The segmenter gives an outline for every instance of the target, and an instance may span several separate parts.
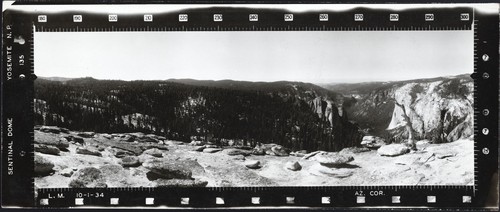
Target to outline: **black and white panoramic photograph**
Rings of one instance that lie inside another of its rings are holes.
[[[40,188],[153,187],[257,187],[290,186],[469,185],[474,185],[473,90],[473,30],[443,31],[256,31],[70,32],[34,32],[34,71],[36,75],[34,97],[35,187]]]

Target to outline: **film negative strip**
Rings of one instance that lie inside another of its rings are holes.
[[[182,208],[237,207],[401,207],[463,208],[470,209],[498,208],[498,163],[499,17],[497,4],[374,5],[300,4],[154,5],[41,5],[6,1],[3,13],[2,104],[2,207],[124,207],[128,206]]]

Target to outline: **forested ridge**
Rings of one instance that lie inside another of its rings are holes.
[[[223,143],[231,140],[237,143],[252,146],[258,143],[277,143],[294,150],[300,149],[337,151],[344,147],[357,145],[361,137],[357,125],[350,122],[343,109],[343,96],[309,83],[291,82],[255,82],[176,80],[162,81],[128,81],[98,80],[91,78],[83,78],[64,81],[53,81],[40,78],[35,81],[35,124],[54,125],[80,131],[111,132],[145,132],[164,136],[169,139],[184,141],[201,140]]]

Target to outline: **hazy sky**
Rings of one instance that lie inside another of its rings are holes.
[[[473,73],[473,31],[378,31],[353,31],[349,32],[329,31],[288,32],[282,31],[264,32],[257,32],[36,32],[34,40],[35,50],[35,75],[49,77],[93,77],[98,79],[147,80],[161,80],[173,78],[185,78],[218,80],[225,79],[256,81],[274,81],[283,80],[321,83],[336,82],[389,81]]]

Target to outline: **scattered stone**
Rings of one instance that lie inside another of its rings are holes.
[[[158,140],[158,145],[165,145],[163,141],[164,140],[160,140],[159,142]]]
[[[343,154],[356,154],[358,153],[370,151],[371,150],[365,147],[348,147],[343,149],[338,153]]]
[[[155,180],[157,188],[158,187],[203,187],[207,187],[205,186],[209,183],[206,181],[186,179],[158,179],[156,180]]]
[[[205,148],[205,146],[200,146],[198,147],[197,147],[193,150],[195,151],[202,152]]]
[[[81,169],[74,173],[72,179],[69,184],[70,189],[71,188],[105,188],[108,186],[106,185],[104,177],[102,173],[99,169],[92,167],[88,167]]]
[[[313,159],[320,163],[321,165],[330,167],[334,167],[344,165],[354,160],[354,158],[350,155],[346,155],[340,154],[336,152],[321,152],[323,153],[316,154]]]
[[[61,175],[65,177],[70,177],[72,176],[74,172],[72,168],[66,168],[64,169],[59,172],[60,174]]]
[[[189,167],[193,166],[193,162],[197,164],[197,162],[193,161],[189,162],[185,161],[175,161],[169,160],[163,159],[165,160],[149,160],[143,163],[143,167],[147,168],[154,175],[158,178],[169,179],[191,179],[192,173]],[[148,176],[148,179],[153,179]]]
[[[53,163],[42,156],[38,154],[35,154],[34,161],[34,171],[36,175],[41,176],[45,176],[49,174],[53,171],[54,165]]]
[[[353,172],[352,170],[346,169],[342,169],[330,168],[319,164],[315,164],[310,167],[309,172],[314,175],[321,176],[321,175],[333,177],[338,178],[345,178],[351,176],[352,176]]]
[[[59,155],[60,151],[59,149],[53,146],[51,146],[40,144],[34,144],[34,150],[37,152],[47,154],[55,155]]]
[[[368,148],[377,149],[386,144],[385,141],[385,139],[379,137],[373,136],[364,136],[362,139],[361,145],[362,145]]]
[[[85,138],[90,138],[94,137],[95,133],[96,132],[80,132],[76,134],[79,136]]]
[[[277,145],[272,147],[271,146],[271,151],[277,156],[289,156],[289,150],[288,150],[285,148],[281,146]]]
[[[81,147],[77,147],[76,149],[76,153],[79,154],[90,155],[97,156],[101,157],[102,155],[99,151],[95,150],[91,150],[86,148]]]
[[[285,164],[285,168],[290,170],[295,171],[301,170],[302,166],[296,161],[292,162],[293,161],[290,161]]]
[[[134,156],[126,156],[122,158],[120,164],[124,167],[137,167],[141,165],[141,162],[140,162],[138,157]]]
[[[147,154],[155,157],[163,157],[163,152],[160,150],[156,148],[151,148],[153,149],[149,149],[143,152],[143,154]]]
[[[402,144],[391,144],[389,145],[385,145],[380,147],[377,151],[378,154],[382,156],[392,156],[390,157],[402,155],[407,153],[411,151],[410,150],[406,145]]]
[[[247,168],[256,169],[260,168],[260,161],[256,160],[246,160],[244,163],[244,164]]]
[[[202,152],[207,153],[214,153],[222,150],[219,148],[206,148],[202,150],[204,151]]]
[[[253,152],[249,150],[235,149],[225,149],[221,152],[224,153],[225,153],[225,154],[233,156],[234,155],[239,155],[248,156]]]

